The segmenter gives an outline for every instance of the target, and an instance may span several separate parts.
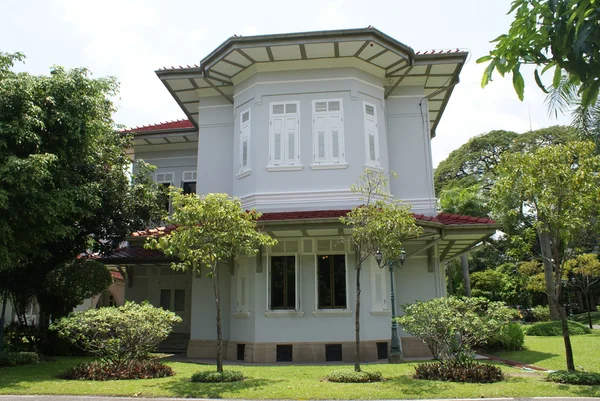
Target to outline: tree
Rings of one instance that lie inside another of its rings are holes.
[[[600,281],[600,262],[596,254],[583,254],[577,256],[573,259],[569,260],[565,263],[566,276],[571,278],[571,283],[567,283],[567,285],[572,285],[580,289],[586,296],[588,323],[590,329],[594,328],[591,316],[592,304],[590,300],[590,292],[593,285]]]
[[[532,222],[532,228],[526,228],[520,236],[524,251],[532,249],[532,239],[537,238],[539,242],[547,292],[553,318],[558,314],[562,323],[564,341],[567,358],[567,369],[574,370],[574,365],[565,310],[560,304],[561,286],[561,276],[564,263],[573,256],[570,250],[574,240],[582,229],[590,224],[589,216],[600,194],[600,178],[597,174],[600,163],[600,157],[594,155],[594,144],[590,142],[575,142],[567,144],[551,146],[538,149],[530,153],[515,153],[505,155],[498,167],[499,178],[492,190],[492,207],[501,219],[510,219],[522,215]]]
[[[524,93],[524,81],[519,68],[525,64],[535,64],[534,77],[539,87],[546,91],[540,77],[539,67],[542,73],[554,68],[553,86],[558,87],[563,76],[569,81],[577,85],[583,107],[596,104],[600,87],[600,24],[600,9],[595,0],[541,0],[537,1],[523,0],[514,0],[509,13],[515,17],[508,31],[492,41],[496,46],[487,55],[477,60],[478,63],[489,62],[482,78],[482,87],[486,86],[491,79],[495,70],[503,76],[508,73],[512,74],[514,88],[522,101]]]
[[[388,177],[382,173],[366,169],[361,175],[358,183],[352,186],[352,191],[361,195],[364,204],[354,208],[345,217],[339,218],[342,223],[352,227],[351,240],[356,250],[357,259],[356,278],[355,334],[355,371],[360,372],[360,317],[361,273],[363,263],[378,252],[382,252],[385,260],[396,260],[403,248],[402,243],[407,237],[416,236],[421,233],[421,228],[416,225],[416,220],[410,212],[410,206],[397,201],[389,202],[389,193],[387,189]]]
[[[141,161],[137,164],[135,177],[129,176],[131,161],[126,151],[132,139],[118,133],[112,118],[115,107],[112,100],[119,90],[115,78],[93,78],[86,68],[67,69],[53,66],[49,75],[38,76],[12,71],[14,63],[24,59],[24,55],[0,53],[0,270],[7,272],[8,278],[5,282],[15,282],[31,287],[40,304],[41,324],[46,328],[50,318],[58,318],[64,311],[51,309],[56,297],[49,295],[44,285],[47,275],[55,269],[60,269],[88,250],[105,252],[115,247],[127,234],[145,227],[150,219],[159,219],[161,212],[159,187],[151,179],[151,168]],[[14,280],[15,271],[25,272],[30,280]],[[30,290],[20,287],[14,291],[24,294]]]
[[[240,200],[230,198],[225,194],[212,193],[202,196],[192,194],[184,195],[179,188],[171,188],[173,211],[172,215],[166,218],[167,223],[177,225],[176,229],[170,233],[158,238],[150,237],[144,245],[148,248],[161,250],[168,257],[180,260],[171,264],[174,270],[190,270],[200,274],[205,273],[208,277],[212,278],[216,310],[217,346],[217,372],[223,373],[221,306],[219,279],[222,265],[228,263],[237,255],[243,254],[250,255],[256,254],[261,246],[272,246],[278,243],[267,234],[257,230],[256,223],[261,214],[253,210],[243,211]]]

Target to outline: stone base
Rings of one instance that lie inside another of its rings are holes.
[[[223,341],[223,354],[225,360],[237,360],[238,344],[244,344],[244,361],[254,363],[277,363],[277,345],[292,345],[292,362],[309,363],[326,361],[326,344],[340,344],[342,351],[342,362],[354,362],[355,342],[287,342],[269,343],[251,342]],[[216,340],[190,340],[187,349],[187,356],[193,358],[216,358]],[[402,337],[401,340],[403,353],[403,357],[431,357],[431,354],[427,348],[420,340],[410,337]],[[378,362],[377,343],[387,343],[389,356],[389,339],[361,341],[361,362]]]

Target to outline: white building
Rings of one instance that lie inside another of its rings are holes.
[[[223,192],[241,199],[244,208],[254,208],[264,213],[260,225],[280,242],[275,248],[265,249],[256,257],[237,257],[222,279],[226,359],[242,359],[250,362],[352,360],[354,355],[355,255],[346,238],[351,231],[339,223],[339,217],[361,202],[349,189],[365,168],[399,174],[390,184],[391,196],[411,204],[416,217],[426,234],[405,243],[408,258],[403,268],[396,271],[395,282],[397,305],[446,295],[444,262],[466,252],[496,230],[491,220],[436,213],[430,142],[468,54],[459,50],[418,52],[371,27],[360,29],[230,38],[202,60],[199,66],[159,69],[156,73],[189,119],[136,128],[134,156],[157,166],[156,181],[199,193]],[[171,229],[161,228],[135,233],[127,247],[106,258],[104,262],[120,266],[127,276],[126,299],[145,301],[173,310],[184,318],[178,328],[190,357],[215,357],[215,307],[209,278],[172,271],[162,253],[142,249],[145,237]],[[386,357],[390,336],[389,276],[372,259],[363,273],[361,332],[364,359],[372,361]],[[426,350],[421,343],[403,334],[402,343],[405,356],[422,355]]]

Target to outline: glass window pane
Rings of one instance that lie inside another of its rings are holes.
[[[184,182],[183,185],[183,193],[186,194],[195,194],[196,192],[196,182]]]
[[[281,256],[273,256],[271,259],[271,286],[270,290],[271,298],[271,309],[281,309],[285,307],[284,300],[284,289],[285,281],[284,283],[285,271],[285,257]]]
[[[177,312],[181,312],[185,311],[185,289],[175,289],[174,292],[174,311]]]
[[[161,289],[160,296],[160,307],[166,310],[170,310],[171,306],[171,290],[169,289]]]
[[[341,308],[346,308],[346,279],[345,256],[343,255],[333,255],[333,280],[334,286],[333,293],[335,304],[334,302],[334,307]]]
[[[331,268],[330,257],[326,255],[317,255],[318,263],[318,308],[320,309],[329,308],[333,307],[331,293]]]

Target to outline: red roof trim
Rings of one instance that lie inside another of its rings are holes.
[[[290,221],[308,219],[335,219],[346,215],[350,210],[346,209],[344,210],[329,210],[309,211],[287,212],[278,212],[264,213],[258,221]],[[431,222],[450,226],[455,225],[466,225],[481,224],[490,225],[497,224],[493,219],[476,217],[455,214],[439,213],[436,217],[422,214],[413,214],[416,220],[423,222]],[[178,227],[172,224],[171,226],[152,228],[145,230],[134,232],[131,236],[138,237],[143,237],[168,234]]]
[[[137,133],[147,131],[163,131],[179,129],[193,129],[194,127],[193,123],[187,119],[183,119],[179,120],[169,121],[155,124],[140,126],[134,128],[130,128],[120,131],[123,133],[129,133],[133,132]]]

